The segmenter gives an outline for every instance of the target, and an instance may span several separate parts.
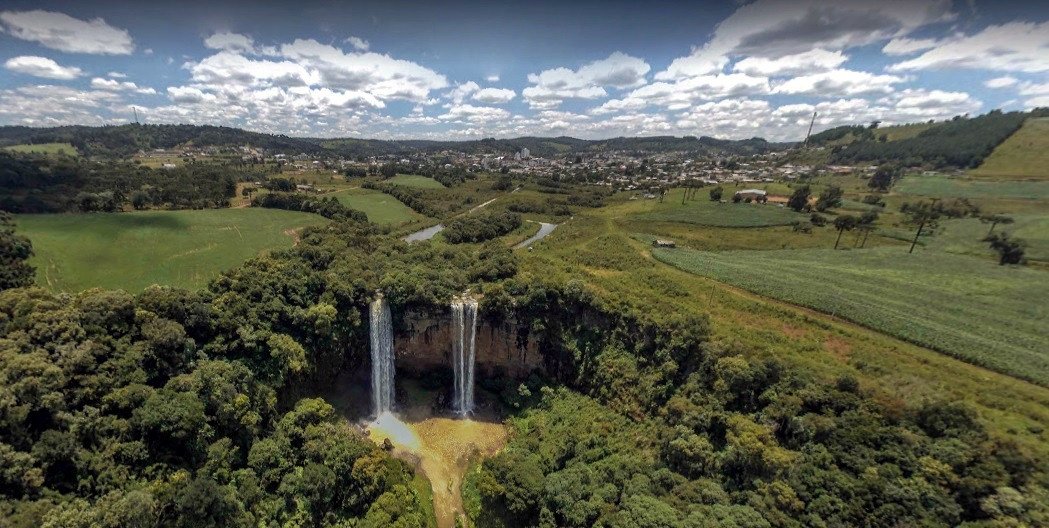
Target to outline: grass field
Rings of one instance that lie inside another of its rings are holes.
[[[933,236],[923,237],[926,247],[950,252],[991,257],[995,255],[983,240],[991,226],[973,218],[946,220],[941,223],[941,229]],[[1023,240],[1026,244],[1026,257],[1031,260],[1049,261],[1049,214],[1011,214],[1015,224],[997,226],[994,232],[1006,232],[1011,236]]]
[[[972,199],[993,198],[1044,200],[1049,198],[1049,178],[1045,181],[989,181],[973,179],[936,176],[909,175],[903,178],[893,189],[895,193],[942,198],[967,198]]]
[[[398,185],[428,189],[441,189],[445,188],[443,184],[431,178],[417,175],[398,174],[391,178],[386,182]]]
[[[761,227],[789,225],[796,221],[807,219],[808,216],[797,213],[787,208],[770,204],[766,205],[739,203],[720,203],[711,201],[701,193],[697,199],[682,205],[680,199],[681,193],[670,193],[662,204],[655,202],[652,211],[638,216],[640,220],[681,223],[719,227]],[[731,197],[732,189],[725,189],[725,195]]]
[[[425,218],[391,196],[377,191],[366,189],[347,189],[333,194],[342,204],[365,213],[370,221],[374,223],[386,225],[398,224],[415,220],[420,220]]]
[[[187,211],[153,211],[126,213],[23,215],[16,218],[18,231],[32,240],[36,254],[31,263],[37,267],[37,282],[54,290],[72,292],[92,287],[100,287],[138,292],[152,283],[198,289],[219,273],[267,250],[290,247],[294,244],[292,230],[308,225],[323,223],[324,219],[316,215],[272,209],[246,208]]]
[[[63,154],[71,156],[78,156],[78,151],[70,143],[42,143],[40,144],[26,144],[3,147],[3,150],[22,153],[57,154]]]
[[[1020,129],[997,147],[984,161],[980,167],[969,173],[975,176],[989,178],[1015,178],[1049,180],[1049,118],[1028,118]]]
[[[1049,297],[1049,273],[1031,269],[999,266],[992,262],[971,257],[929,251],[908,255],[895,248],[854,251],[814,250],[712,253],[684,249],[652,251],[656,258],[687,271],[699,274],[757,293],[828,313],[997,371],[1049,386],[1049,326],[1044,324],[1049,314],[1041,300]]]

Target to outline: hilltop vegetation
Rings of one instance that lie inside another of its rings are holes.
[[[946,167],[975,168],[1001,143],[1018,130],[1028,117],[1040,117],[1041,113],[1008,112],[993,111],[987,114],[972,118],[960,117],[920,132],[914,136],[892,141],[880,141],[873,138],[873,130],[871,136],[848,144],[835,151],[830,158],[836,163],[870,162],[875,163],[896,162],[908,166],[924,165],[939,168]]]

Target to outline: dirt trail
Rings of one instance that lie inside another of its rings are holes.
[[[285,229],[282,233],[286,235],[291,237],[293,241],[293,246],[298,246],[301,239],[301,235],[300,233],[302,228],[288,228],[290,229]]]

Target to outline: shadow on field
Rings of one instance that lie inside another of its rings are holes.
[[[146,214],[129,213],[120,215],[115,218],[117,224],[123,227],[144,227],[160,229],[170,229],[175,230],[182,229],[186,229],[188,225],[183,219],[175,215],[165,214]]]

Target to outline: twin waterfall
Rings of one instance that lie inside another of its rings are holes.
[[[392,332],[391,314],[388,303],[380,296],[370,303],[370,335],[372,374],[372,395],[374,416],[379,416],[392,410],[395,398],[394,385],[394,356]]]
[[[478,303],[475,299],[469,298],[453,299],[451,306],[453,323],[452,334],[453,347],[452,356],[454,379],[453,409],[457,414],[464,415],[472,412],[474,405],[475,340],[476,336],[476,319]]]
[[[453,326],[452,331],[452,363],[454,375],[453,410],[456,414],[465,415],[474,410],[475,348],[478,303],[476,299],[464,297],[453,299],[451,306]],[[394,378],[395,372],[391,314],[389,305],[380,294],[370,305],[370,341],[372,372],[371,380],[372,388],[373,414],[377,417],[392,411],[395,400]]]

